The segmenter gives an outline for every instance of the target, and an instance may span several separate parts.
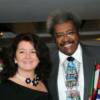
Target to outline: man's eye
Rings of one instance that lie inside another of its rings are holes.
[[[57,34],[57,36],[63,36],[63,34]]]
[[[67,34],[71,35],[75,33],[76,32],[71,31],[73,32],[68,32]]]
[[[56,36],[59,37],[63,36],[65,34],[61,33],[57,33]]]

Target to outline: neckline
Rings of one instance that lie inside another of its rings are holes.
[[[24,86],[13,81],[8,79],[7,82],[12,85],[14,86],[18,86],[18,87],[26,89],[34,92],[41,93],[48,94],[48,92],[36,90],[37,89],[32,89],[28,87]]]
[[[33,79],[29,77],[24,77],[19,74],[15,74],[17,75],[15,77],[19,79],[19,80],[28,84],[32,84],[33,86],[37,86],[39,83],[40,79],[38,75],[36,74],[35,74]]]

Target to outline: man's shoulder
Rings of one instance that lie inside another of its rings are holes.
[[[94,50],[100,50],[100,45],[90,44],[82,43],[81,41],[81,45],[83,49],[84,48],[91,50],[93,49]]]
[[[58,50],[55,43],[52,43],[48,44],[48,47],[50,51],[50,53],[56,53]]]
[[[99,63],[100,61],[100,46],[96,45],[82,44],[81,43],[83,53],[90,57],[98,60]]]
[[[57,56],[58,58],[58,50],[55,43],[52,43],[48,45],[50,53],[50,55],[52,59],[56,59]]]

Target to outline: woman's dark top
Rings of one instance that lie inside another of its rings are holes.
[[[0,84],[0,100],[51,100],[48,93],[47,92],[43,92],[36,90],[31,89],[18,84],[12,81],[8,80],[4,83],[2,84]]]

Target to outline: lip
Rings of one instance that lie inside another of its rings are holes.
[[[24,61],[23,63],[27,64],[32,63],[32,61]]]

